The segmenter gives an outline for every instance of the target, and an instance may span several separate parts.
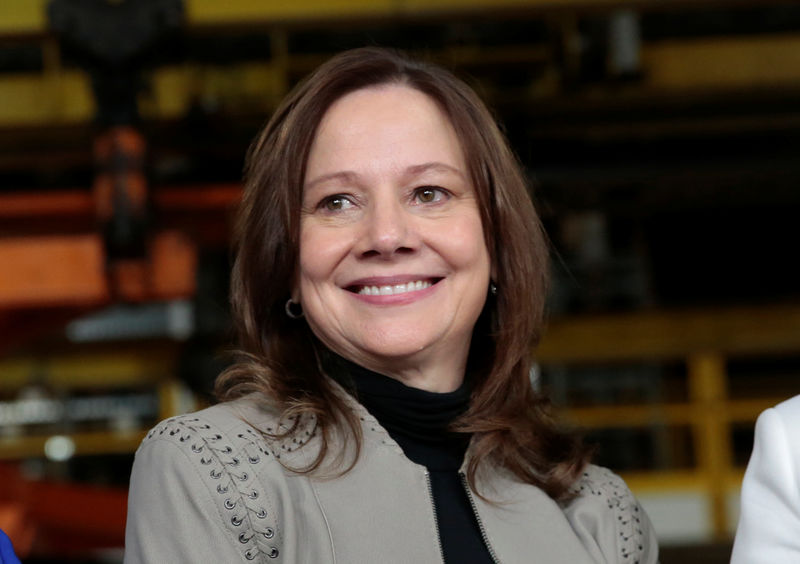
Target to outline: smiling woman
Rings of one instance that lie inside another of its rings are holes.
[[[446,71],[395,52],[372,48],[343,52],[318,69],[289,95],[251,147],[237,237],[231,296],[242,349],[238,362],[217,379],[220,404],[200,412],[167,420],[152,430],[138,451],[131,480],[126,562],[203,561],[370,562],[531,562],[655,562],[658,553],[650,523],[623,482],[607,470],[588,464],[589,453],[577,437],[560,429],[529,382],[532,349],[539,339],[547,278],[546,243],[518,165],[488,110],[465,84]]]
[[[417,388],[447,393],[458,388],[464,379],[472,331],[486,300],[491,267],[475,193],[468,176],[464,156],[451,123],[431,98],[415,89],[402,85],[382,85],[351,92],[335,102],[322,119],[309,154],[300,225],[299,266],[292,299],[302,304],[313,333],[332,351],[364,367]]]

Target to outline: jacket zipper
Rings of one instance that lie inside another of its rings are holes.
[[[437,541],[442,562],[445,562],[443,547],[440,535],[438,519],[436,512],[436,507],[434,499],[432,485],[430,475],[430,473],[426,468],[425,475],[428,492],[431,503],[431,507],[433,511],[433,517]]]
[[[472,509],[480,530],[482,538],[492,560],[496,564],[500,564],[500,561],[497,556],[490,543],[486,532],[484,526],[478,513],[476,505],[466,477],[463,472],[458,472],[470,503]]]

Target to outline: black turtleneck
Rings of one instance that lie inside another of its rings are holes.
[[[410,460],[428,468],[443,555],[446,563],[463,563],[488,564],[492,562],[467,493],[465,479],[459,474],[470,436],[449,431],[450,424],[468,409],[470,390],[466,380],[455,392],[437,393],[410,387],[394,379],[366,369],[338,356],[332,360],[331,375],[346,387],[389,433]]]

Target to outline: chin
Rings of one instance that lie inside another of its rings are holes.
[[[431,347],[432,342],[423,340],[391,339],[392,340],[369,341],[365,342],[361,347],[363,351],[374,357],[386,359],[388,361],[394,361],[402,359],[406,359],[415,355],[422,353]]]

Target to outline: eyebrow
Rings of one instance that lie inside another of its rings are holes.
[[[418,176],[429,171],[448,172],[453,173],[466,181],[465,174],[459,169],[450,165],[440,162],[429,162],[416,165],[412,165],[405,170],[403,176],[405,178]],[[341,171],[333,173],[324,174],[313,179],[305,184],[305,189],[307,190],[325,182],[336,181],[347,183],[358,183],[359,175],[353,171]]]
[[[440,162],[429,162],[418,165],[414,165],[406,169],[406,175],[411,176],[418,176],[428,171],[449,172],[453,173],[466,180],[464,173],[459,169],[450,165]]]
[[[317,185],[334,180],[344,182],[356,182],[359,177],[358,174],[352,171],[342,171],[338,172],[321,175],[310,181],[305,183],[304,188],[307,190],[316,186]]]

